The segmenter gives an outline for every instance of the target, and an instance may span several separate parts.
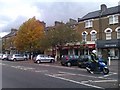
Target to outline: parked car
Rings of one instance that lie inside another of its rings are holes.
[[[8,55],[10,54],[0,54],[0,60],[8,60]]]
[[[61,65],[65,65],[71,67],[69,66],[77,65],[77,60],[78,62],[79,56],[77,55],[62,55],[61,60]]]
[[[2,60],[3,54],[0,53],[0,60]]]
[[[56,60],[52,57],[47,55],[40,54],[38,55],[37,55],[34,61],[34,62],[40,64],[38,63],[45,62],[50,62],[51,63],[55,61]]]
[[[81,55],[78,61],[78,67],[85,68],[87,63],[88,63],[89,60],[91,60],[91,56],[89,55]]]
[[[9,55],[8,58],[8,60],[16,61],[23,60],[27,60],[27,57],[25,55],[19,54],[12,54],[14,55]]]
[[[8,58],[9,54],[3,54],[2,59],[3,60],[8,60]]]

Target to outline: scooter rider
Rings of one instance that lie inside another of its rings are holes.
[[[97,54],[96,50],[93,50],[91,54],[91,64],[92,70],[97,71],[98,64],[97,61],[98,57],[97,59]]]

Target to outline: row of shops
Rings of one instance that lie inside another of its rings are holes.
[[[59,47],[57,47],[57,53],[58,56],[63,55],[72,55],[70,54],[79,55],[88,55],[92,52],[91,51],[96,49],[97,50],[99,55],[101,55],[105,58],[108,59],[106,58],[111,57],[112,60],[120,60],[120,39],[115,39],[117,40],[97,40],[96,43],[92,44],[77,45],[73,45],[69,46],[71,45],[61,47],[61,51]],[[56,49],[53,49],[53,54],[54,54],[56,53]]]
[[[112,61],[113,60],[115,59],[116,61],[116,59],[119,60],[120,60],[120,39],[113,39],[111,40],[97,40],[96,45],[96,46],[100,55],[101,53],[105,58],[105,56],[110,57],[111,57]]]

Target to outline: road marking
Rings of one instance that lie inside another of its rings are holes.
[[[111,74],[105,75],[103,76],[106,77],[110,76],[116,74],[118,73],[115,73],[111,72]]]
[[[91,80],[86,80],[88,81],[80,81],[83,83],[88,83],[92,82],[93,84],[93,82],[98,83],[103,82],[107,83],[105,82],[117,82],[119,80],[99,80],[95,81]]]
[[[78,70],[86,71],[86,69],[77,68],[64,66],[58,66],[54,65],[56,66],[45,64],[39,64],[37,65],[41,66],[54,67],[61,68],[65,69],[63,68],[67,69]]]
[[[69,75],[74,75],[86,77],[93,78],[99,78],[102,79],[100,78],[109,79],[109,78],[102,77],[90,76],[90,75],[78,74],[66,72],[62,72],[60,71],[58,72],[63,73]],[[111,79],[111,78],[110,77],[110,79]]]
[[[17,69],[26,70],[32,70],[36,68],[34,68],[22,66],[10,66]]]
[[[100,78],[104,78],[112,75],[118,74],[119,73],[110,72],[110,74],[102,76],[98,77]]]
[[[87,86],[95,88],[104,89],[105,89],[105,88],[97,86],[84,83],[73,80],[64,78],[63,77],[59,77],[52,75],[48,74],[44,74],[46,75],[50,77],[51,77],[63,80],[67,81],[78,84]]]
[[[48,72],[48,70],[35,70],[35,72]]]
[[[119,80],[102,80],[92,81],[92,80],[89,82],[117,82]]]
[[[5,65],[7,64],[0,63],[0,65]]]

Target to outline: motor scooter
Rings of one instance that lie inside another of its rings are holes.
[[[102,73],[101,72],[105,75],[109,73],[109,69],[103,60],[104,59],[99,58],[96,63],[97,63],[97,69],[94,68],[93,63],[89,62],[88,62],[86,66],[86,70],[90,73],[94,73],[98,72]]]

